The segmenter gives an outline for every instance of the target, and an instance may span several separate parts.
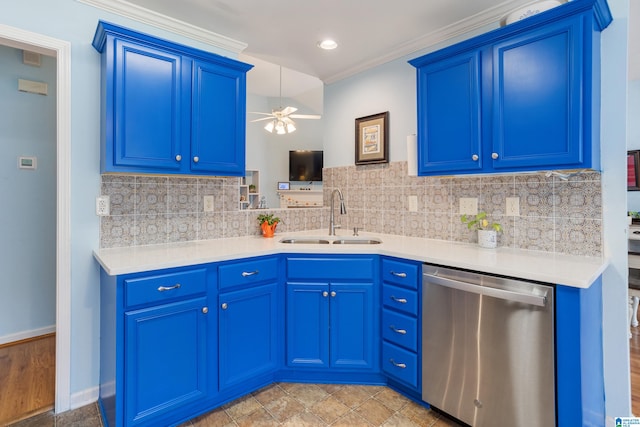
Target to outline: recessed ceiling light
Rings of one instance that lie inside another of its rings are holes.
[[[336,48],[337,48],[338,44],[333,40],[329,39],[325,39],[317,43],[317,46],[322,49],[327,50],[332,50]]]

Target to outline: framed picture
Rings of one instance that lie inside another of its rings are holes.
[[[290,182],[278,182],[278,190],[290,190]]]
[[[376,114],[355,119],[355,164],[359,165],[377,163],[388,163],[388,112]]]
[[[628,191],[640,191],[640,175],[639,171],[640,161],[640,150],[633,150],[627,152],[627,181]]]

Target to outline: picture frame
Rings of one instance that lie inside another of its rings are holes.
[[[358,118],[355,119],[355,164],[360,165],[380,163],[388,163],[389,111],[385,112]]]
[[[640,150],[632,150],[627,152],[627,187],[628,191],[640,191]]]
[[[278,182],[278,190],[290,190],[290,182]]]

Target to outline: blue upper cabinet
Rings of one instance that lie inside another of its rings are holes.
[[[231,59],[134,32],[105,22],[100,22],[92,44],[102,55],[102,89],[103,107],[101,137],[101,173],[114,172],[242,176],[245,168],[246,73],[252,66]]]
[[[490,173],[583,168],[600,169],[599,127],[600,33],[611,21],[609,9],[604,0],[576,0],[510,25],[410,61],[417,69],[418,123],[418,170],[420,175]]]

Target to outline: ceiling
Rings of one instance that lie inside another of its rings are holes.
[[[320,1],[267,0],[111,0],[107,3],[128,4],[196,27],[247,44],[239,58],[256,66],[249,74],[248,92],[265,96],[279,96],[279,66],[283,67],[282,97],[295,97],[323,84],[329,84],[380,64],[420,51],[445,40],[488,26],[497,26],[504,16],[513,10],[532,1],[526,0],[326,0]],[[315,45],[323,38],[333,38],[340,46],[333,51],[323,51]],[[636,65],[640,68],[639,37],[630,37]],[[637,2],[631,1],[633,13],[637,16],[640,12]],[[629,25],[631,31],[640,26]],[[640,78],[635,71],[629,74]]]
[[[487,25],[494,25],[511,10],[532,0],[324,0],[320,1],[272,0],[127,0],[126,2],[248,44],[242,55],[247,62],[253,62],[248,57],[262,61],[262,66],[251,71],[252,79],[268,82],[271,93],[278,84],[278,66],[273,67],[262,79],[256,79],[267,64],[276,64],[315,78],[313,82],[331,83],[382,63],[419,51],[439,42]],[[330,51],[320,50],[315,44],[325,38],[332,38],[340,44],[337,49]],[[294,79],[283,76],[283,97],[288,95]],[[263,91],[253,87],[252,93]]]

